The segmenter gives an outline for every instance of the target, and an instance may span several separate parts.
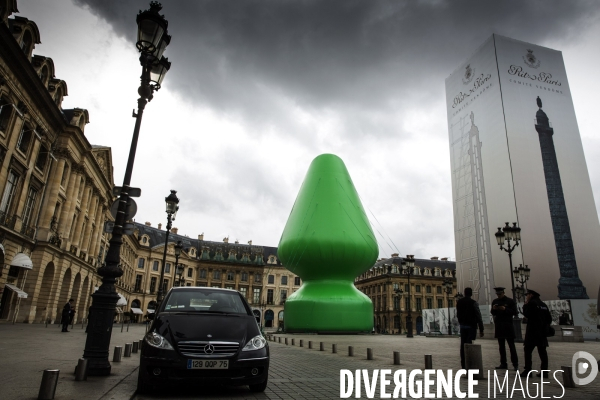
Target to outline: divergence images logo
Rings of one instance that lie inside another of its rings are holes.
[[[473,80],[473,78],[475,75],[475,69],[470,67],[470,64],[466,66],[466,69],[463,77],[462,80],[465,85],[469,83]]]
[[[579,351],[574,354],[572,358],[572,369],[574,373],[573,378],[575,384],[580,385],[586,385],[592,382],[596,377],[598,373],[598,366],[597,361],[590,353],[583,351]],[[579,376],[585,375],[589,370],[589,375],[584,378],[579,378]],[[585,359],[587,361],[582,361],[581,359]]]
[[[537,68],[539,67],[541,63],[539,59],[533,54],[533,50],[527,49],[528,53],[524,56],[523,57],[525,64],[533,68]]]

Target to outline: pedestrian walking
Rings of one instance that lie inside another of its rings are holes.
[[[483,337],[484,331],[483,322],[478,303],[472,299],[472,289],[467,287],[464,291],[465,297],[461,298],[456,304],[457,314],[460,330],[461,339],[460,348],[461,369],[466,369],[465,362],[464,344],[471,344],[476,339],[477,329],[479,327],[480,337]]]
[[[526,294],[526,300],[523,309],[523,314],[527,325],[524,342],[525,364],[524,369],[519,376],[523,377],[527,376],[532,369],[532,354],[535,347],[537,347],[538,352],[541,362],[540,372],[537,376],[548,377],[548,357],[546,347],[548,347],[547,333],[552,320],[551,314],[546,304],[541,301],[539,293],[529,289]]]
[[[491,312],[494,318],[495,333],[495,337],[498,341],[500,357],[500,365],[495,369],[508,369],[506,349],[505,344],[508,344],[511,357],[511,362],[515,371],[518,371],[518,357],[514,342],[515,336],[515,329],[513,321],[513,317],[519,314],[515,301],[505,295],[505,288],[501,287],[493,288],[496,292],[497,298],[492,301]]]
[[[61,320],[62,324],[62,332],[69,332],[68,329],[67,329],[71,319],[71,311],[73,308],[74,299],[70,298],[63,308]]]

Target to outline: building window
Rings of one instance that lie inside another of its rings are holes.
[[[437,301],[437,308],[443,308],[443,300],[438,298]]]
[[[69,166],[65,164],[61,180],[61,185],[63,188],[66,187],[67,179],[69,171]]]
[[[408,284],[405,284],[404,288],[404,292],[408,293],[410,292],[410,288]]]
[[[138,263],[138,267],[139,269],[143,269],[145,264],[145,259],[143,258],[139,258]]]
[[[431,298],[426,298],[427,309],[432,309],[433,307],[433,299]]]
[[[294,284],[295,286],[299,286],[301,285],[301,281],[300,277],[295,277],[294,280]]]
[[[221,280],[221,271],[217,270],[214,270],[213,273],[213,279],[219,280],[220,278]]]
[[[206,279],[207,275],[207,271],[205,269],[201,269],[203,270],[200,270],[200,278],[202,279]]]
[[[24,210],[23,211],[23,226],[28,227],[31,223],[34,205],[37,197],[37,190],[31,187],[30,186],[28,193]]]
[[[244,298],[245,300],[247,297],[247,288],[245,287],[241,287],[240,286],[239,291]]]
[[[136,275],[135,285],[135,289],[134,290],[138,292],[141,291],[142,279],[142,275]]]
[[[449,299],[448,302],[448,307],[450,308],[454,307],[454,305],[453,300]]]
[[[233,290],[235,288],[231,285],[227,285],[226,284],[225,289]]]
[[[142,239],[142,242],[144,245],[147,244],[147,237],[144,236]]]
[[[422,292],[421,291],[421,285],[415,285],[415,291],[418,293]]]
[[[436,289],[437,294],[442,294],[442,288],[441,286],[437,286]]]
[[[393,309],[397,311],[398,309],[399,311],[400,303],[400,298],[398,296],[394,296],[393,299]]]
[[[282,302],[279,304],[283,304],[286,301],[287,297],[287,291],[286,289],[282,289],[281,292],[280,301]]]
[[[166,291],[167,291],[168,287],[169,281],[168,279],[164,279],[163,282],[163,289],[162,287],[163,294],[163,296]]]
[[[171,265],[170,263],[166,263],[165,268],[165,273],[170,273]]]
[[[407,296],[405,299],[405,310],[409,310],[409,299]]]
[[[4,192],[0,206],[0,212],[6,213],[9,211],[16,189],[18,183],[19,177],[13,170],[10,170]]]
[[[233,281],[234,279],[234,273],[232,272],[227,272],[227,280],[229,281]]]
[[[261,289],[259,288],[254,288],[253,291],[253,304],[257,304],[260,303],[260,295]]]
[[[261,275],[260,273],[256,273],[254,276],[254,282],[256,283],[260,283],[261,281]]]
[[[0,99],[0,103],[2,103],[2,105],[0,105],[0,132],[4,133],[7,130],[9,121],[11,117],[12,113],[12,105],[5,102],[4,100]]]
[[[268,284],[274,284],[274,277],[275,279],[274,275],[268,275]]]
[[[246,272],[242,272],[241,277],[241,281],[243,282],[247,282],[248,280],[248,273]]]
[[[430,294],[432,293],[432,289],[431,286],[427,285],[429,286],[426,286],[426,293]]]
[[[416,298],[416,309],[417,311],[421,311],[422,309],[422,298]]]
[[[288,283],[288,277],[287,275],[283,275],[281,278],[281,284],[283,285],[287,285]]]
[[[154,271],[158,271],[159,269],[159,261],[156,260],[154,261],[153,262],[152,270]]]
[[[274,294],[274,290],[272,289],[268,289],[267,292],[267,304],[272,305],[274,300],[273,298]]]
[[[26,154],[28,150],[31,140],[33,132],[33,129],[23,124],[17,143],[17,149],[21,151],[22,153]]]
[[[47,163],[48,155],[49,154],[48,149],[44,146],[42,145],[39,150],[35,165],[36,168],[43,172]]]
[[[188,268],[187,273],[188,278],[192,278],[193,276],[193,268]]]
[[[156,288],[157,278],[155,277],[151,277],[150,284],[150,294],[153,294],[155,292]]]

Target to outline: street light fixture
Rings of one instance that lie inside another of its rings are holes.
[[[96,271],[102,278],[102,283],[98,290],[92,294],[92,303],[90,308],[89,327],[83,357],[88,360],[88,376],[99,376],[110,375],[111,365],[108,360],[112,326],[116,304],[119,298],[115,288],[115,281],[124,274],[121,265],[120,251],[123,239],[125,223],[131,217],[127,214],[131,179],[142,117],[145,106],[153,97],[153,92],[158,90],[166,72],[170,67],[170,63],[163,57],[162,53],[170,41],[167,31],[168,22],[159,12],[162,7],[159,2],[150,2],[150,9],[139,13],[136,20],[138,25],[138,39],[136,46],[140,52],[140,61],[142,68],[141,83],[138,89],[138,112],[133,114],[136,120],[123,182],[120,192],[117,211],[113,230],[104,264]],[[150,71],[155,71],[153,76]]]
[[[177,212],[179,208],[178,204],[179,200],[176,195],[176,190],[172,190],[169,196],[165,198],[166,206],[166,212],[168,216],[168,222],[166,228],[166,234],[165,241],[162,264],[161,272],[160,276],[159,287],[157,294],[157,310],[162,300],[164,295],[164,291],[166,290],[164,283],[164,274],[165,270],[167,249],[168,245],[168,241],[170,230],[172,226],[172,222],[175,218]]]
[[[451,323],[450,310],[450,303],[449,305],[450,297],[451,293],[452,295],[453,287],[453,281],[454,280],[449,278],[443,280],[443,284],[445,292],[447,295],[448,318],[448,335],[452,335]],[[457,271],[453,270],[452,269],[452,274],[454,279],[456,272]]]
[[[525,297],[525,293],[527,288],[527,282],[530,277],[530,270],[526,264],[524,268],[522,264],[517,268],[516,266],[514,270],[515,279],[518,283],[515,289],[519,303]]]
[[[520,234],[522,229],[518,227],[516,222],[514,222],[512,228],[508,221],[502,229],[500,226],[495,234],[500,249],[506,251],[509,257],[509,264],[511,276],[511,280],[513,299],[517,297],[517,293],[515,290],[515,281],[512,260],[512,252],[520,243],[521,238]],[[513,327],[515,331],[515,341],[522,342],[521,321],[517,314],[513,318]]]
[[[414,268],[415,264],[414,255],[407,255],[402,262],[402,267],[403,271],[408,277],[408,294],[407,292],[408,300],[408,314],[406,323],[407,329],[407,337],[412,339],[413,335],[412,318],[411,295],[410,277],[414,274]]]
[[[178,286],[182,286],[182,275],[184,271],[184,266],[179,264],[178,261],[181,254],[181,252],[183,248],[182,241],[177,241],[177,243],[174,247],[175,255],[175,260],[176,272],[179,277]]]

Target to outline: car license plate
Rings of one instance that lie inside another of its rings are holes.
[[[190,369],[228,369],[229,360],[188,360],[187,368]]]

